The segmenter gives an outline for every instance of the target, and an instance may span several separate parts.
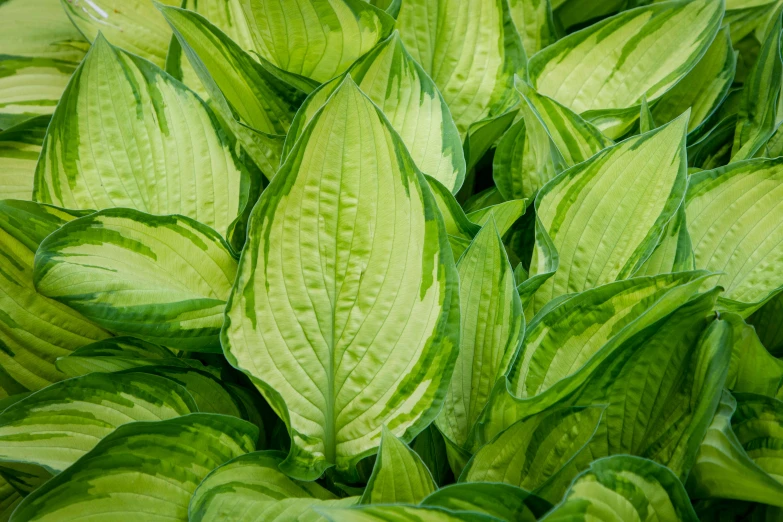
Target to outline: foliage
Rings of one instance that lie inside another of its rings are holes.
[[[783,511],[783,0],[0,0],[0,521],[409,521],[667,521],[780,520]]]

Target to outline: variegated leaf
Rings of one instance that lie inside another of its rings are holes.
[[[10,128],[0,132],[0,199],[11,199],[28,200],[32,197],[35,171],[42,144],[50,119],[49,115],[32,118]]]
[[[316,115],[253,210],[249,238],[229,302],[221,340],[228,359],[251,377],[278,414],[286,421],[293,442],[284,467],[291,476],[312,479],[334,464],[340,473],[353,475],[356,462],[377,450],[383,424],[406,442],[430,423],[440,408],[457,354],[458,338],[458,301],[457,276],[444,225],[425,180],[382,113],[348,77]]]

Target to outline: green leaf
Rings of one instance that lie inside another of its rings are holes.
[[[666,227],[684,198],[686,187],[685,129],[687,124],[687,114],[672,122],[649,133],[628,139],[569,169],[547,184],[539,193],[536,200],[536,247],[530,269],[531,278],[522,286],[525,293],[535,290],[534,301],[526,314],[536,312],[548,302],[558,297],[633,276],[651,255]],[[557,259],[550,253],[553,248],[557,250]]]
[[[458,513],[434,507],[421,507],[401,505],[379,505],[377,506],[365,506],[350,508],[323,508],[319,509],[330,522],[407,522],[411,521],[422,522],[497,522],[497,518],[487,515],[472,512]]]
[[[697,518],[684,488],[676,476],[667,468],[646,459],[623,455],[597,460],[575,480],[563,501],[542,519],[547,522],[566,521],[570,522],[596,520],[633,520],[649,522],[665,521],[698,522]]]
[[[0,132],[0,199],[13,199],[28,200],[32,197],[34,182],[34,175],[43,140],[50,120],[48,114],[33,118]]]
[[[643,96],[642,99],[640,111],[640,118],[639,123],[640,129],[640,133],[645,133],[654,130],[657,126],[654,118],[651,112],[646,96]]]
[[[783,484],[777,481],[748,456],[744,448],[743,444],[732,429],[737,402],[729,392],[725,391],[715,416],[699,449],[697,460],[688,478],[687,487],[692,498],[722,498],[758,502],[783,507]],[[738,420],[741,429],[744,422],[755,417],[766,409],[763,403],[754,405],[751,401],[742,415],[742,420]],[[745,435],[754,432],[745,430]],[[774,412],[774,406],[769,413]]]
[[[521,38],[523,46],[527,56],[532,56],[544,48],[554,43],[557,39],[557,32],[553,18],[550,0],[508,0],[510,15]]]
[[[52,119],[36,173],[34,200],[70,208],[99,210],[114,207],[128,207],[154,214],[184,214],[201,222],[241,244],[242,227],[237,227],[237,219],[248,203],[251,174],[232,152],[225,136],[218,130],[216,117],[196,95],[149,62],[115,49],[100,36],[74,75]]]
[[[530,491],[540,488],[554,475],[567,466],[573,466],[572,461],[581,453],[596,434],[604,411],[603,407],[561,409],[538,414],[516,422],[479,450],[467,464],[460,478],[460,482],[502,482]]]
[[[0,35],[0,47],[2,54],[10,56],[24,56],[32,58],[45,58],[78,64],[84,56],[87,45],[79,31],[75,28],[63,10],[59,0],[5,0],[0,6],[0,19],[4,21]],[[19,23],[33,20],[36,23]]]
[[[90,41],[94,42],[101,34],[114,45],[150,61],[161,67],[164,65],[171,38],[171,31],[155,7],[153,1],[141,0],[61,0],[62,7],[81,34]],[[182,0],[159,0],[164,4],[179,5]]]
[[[490,0],[478,2],[463,2],[459,0],[407,0],[402,3],[396,26],[403,43],[414,58],[436,83],[450,109],[459,132],[465,138],[471,125],[486,119],[495,119],[508,111],[516,96],[513,90],[513,77],[516,72],[523,71],[526,61],[522,44],[513,25],[506,0]],[[476,163],[470,157],[477,159],[480,155],[475,152],[467,156],[469,165]]]
[[[406,442],[427,426],[440,409],[459,348],[457,274],[440,213],[425,181],[385,117],[350,79],[346,79],[310,124],[253,210],[248,241],[228,305],[221,341],[229,361],[249,375],[287,425],[293,444],[283,468],[293,477],[313,480],[329,466],[336,465],[338,472],[353,475],[356,462],[376,451],[383,424]]]
[[[704,272],[687,272],[619,281],[586,291],[552,305],[538,315],[529,323],[522,351],[509,373],[510,386],[514,395],[527,402],[532,409],[527,415],[543,410],[578,388],[595,368],[632,337],[673,312],[694,296],[710,277]]]
[[[557,150],[564,166],[569,167],[586,160],[609,146],[613,145],[613,141],[606,137],[594,126],[567,107],[550,98],[539,93],[525,82],[518,79],[515,84],[517,89],[542,124]]]
[[[7,129],[36,116],[52,114],[76,67],[73,63],[50,58],[0,55],[0,129]]]
[[[193,368],[170,367],[160,366],[147,366],[128,370],[122,373],[133,374],[150,374],[162,376],[184,387],[191,395],[200,412],[228,415],[240,418],[245,418],[242,404],[233,394],[226,389],[220,379],[206,371]]]
[[[29,396],[6,409],[0,416],[0,461],[40,465],[53,473],[58,473],[69,467],[119,426],[135,421],[155,421],[169,419],[197,411],[196,403],[184,388],[165,378],[137,373],[112,375],[97,373],[59,382]]]
[[[735,393],[738,406],[731,420],[733,430],[748,456],[761,468],[779,483],[783,483],[783,452],[781,448],[781,441],[783,437],[783,402],[771,397],[747,393]]]
[[[186,520],[191,496],[200,482],[211,470],[227,461],[253,449],[258,432],[252,424],[233,417],[210,414],[196,413],[168,420],[155,422],[135,422],[119,427],[71,466],[25,498],[11,517],[12,522],[43,520],[67,521],[88,518],[99,519],[109,517],[117,522],[138,520],[157,521]]]
[[[667,225],[663,235],[654,251],[636,274],[638,276],[664,274],[671,272],[689,271],[695,269],[695,263],[692,245],[686,221],[687,217],[684,204],[681,204],[674,216]]]
[[[731,161],[735,162],[752,158],[775,132],[780,116],[777,111],[783,72],[783,57],[780,44],[783,12],[776,10],[775,23],[767,33],[759,54],[744,83],[731,153]]]
[[[230,130],[269,179],[273,177],[279,164],[282,144],[297,110],[305,98],[305,92],[296,86],[288,83],[289,77],[281,77],[281,71],[263,59],[257,60],[230,38],[219,28],[197,13],[172,7],[158,6],[171,27],[194,72],[199,79],[191,79],[190,84],[198,82],[211,97],[211,105],[221,116]],[[211,2],[201,2],[203,9],[210,12]],[[245,25],[242,33],[246,39],[250,39],[249,30]],[[239,9],[237,23],[244,21],[244,13]]]
[[[777,203],[783,191],[783,159],[757,159],[733,164],[710,171],[699,172],[690,176],[686,205],[687,223],[693,246],[696,267],[722,274],[718,283],[726,289],[719,301],[720,307],[746,317],[778,293],[783,286],[783,280],[775,266],[783,251],[780,240],[783,235],[783,208]]]
[[[40,246],[36,255],[34,279],[38,292],[69,306],[103,327],[119,335],[135,336],[150,342],[184,350],[205,351],[220,351],[218,336],[222,325],[225,303],[236,275],[237,263],[225,241],[211,229],[183,216],[154,216],[129,209],[107,209],[69,223],[48,237]]]
[[[416,452],[432,475],[436,485],[441,486],[447,483],[452,479],[451,472],[448,462],[446,444],[441,434],[434,425],[430,425],[415,438],[411,444],[411,448]]]
[[[389,35],[394,25],[394,19],[384,12],[360,0],[290,0],[283,3],[273,0],[241,0],[259,54],[283,70],[313,79],[319,82],[325,82],[346,71],[353,62]]]
[[[622,136],[638,118],[641,99],[645,95],[650,102],[654,102],[668,91],[694,67],[709,48],[720,26],[723,14],[723,1],[697,0],[658,3],[624,12],[565,37],[542,51],[530,60],[528,70],[532,86],[540,93],[553,98],[597,125],[610,139]]]
[[[493,179],[498,191],[507,199],[525,199],[532,203],[538,191],[556,175],[555,159],[558,159],[557,153],[544,127],[530,107],[522,104],[520,111],[522,118],[508,129],[499,141],[493,159]]]
[[[458,446],[464,448],[474,424],[485,406],[495,382],[507,372],[521,345],[525,330],[522,304],[516,291],[514,276],[494,220],[490,220],[481,230],[457,264],[460,283],[460,314],[461,320],[460,349],[451,383],[441,412],[435,423],[446,438]]]
[[[462,186],[466,169],[460,136],[453,122],[450,111],[434,82],[408,52],[403,44],[397,31],[353,64],[347,72],[360,88],[383,112],[402,139],[419,170],[443,183],[453,194]],[[285,143],[283,155],[287,156],[313,117],[342,82],[342,78],[335,78],[312,93],[301,108],[293,124]]]
[[[263,451],[242,455],[215,469],[203,480],[194,493],[190,504],[188,521],[195,522],[214,520],[239,520],[265,522],[278,521],[315,520],[321,519],[311,510],[314,505],[350,505],[356,503],[356,497],[338,500],[332,493],[313,482],[304,482],[289,478],[278,467],[285,458],[285,454],[273,451]]]
[[[41,240],[75,217],[71,213],[52,207],[30,202],[6,200],[0,202],[0,259],[0,353],[0,397],[37,390],[67,377],[55,368],[55,360],[84,345],[106,338],[109,334],[73,310],[38,293],[33,284],[33,265],[35,252]]]
[[[460,257],[469,246],[475,236],[481,227],[468,218],[460,205],[447,187],[434,178],[424,175],[426,179],[434,197],[437,206],[443,218],[448,238],[453,254],[455,260],[459,259]]]
[[[511,200],[505,202],[490,206],[474,211],[467,215],[467,218],[474,223],[483,227],[494,219],[498,235],[503,237],[520,218],[524,215],[526,208],[526,200]]]
[[[551,504],[535,495],[516,487],[504,483],[472,482],[468,483],[453,484],[436,491],[423,500],[421,506],[427,506],[440,507],[456,513],[466,513],[475,512],[487,514],[502,520],[520,522],[532,522],[551,509]]]
[[[726,387],[734,393],[751,393],[775,397],[783,381],[783,361],[771,356],[761,343],[753,327],[747,324],[736,314],[727,313],[720,316],[733,327],[733,347],[731,363],[728,372]]]
[[[672,120],[690,108],[691,112],[688,129],[689,133],[697,131],[719,107],[728,94],[735,76],[736,62],[736,55],[732,47],[730,33],[727,27],[723,27],[718,33],[707,51],[693,69],[656,103],[652,109],[652,114],[658,123],[665,123]]]
[[[144,366],[176,366],[187,367],[187,363],[182,359],[177,358],[174,353],[164,347],[145,342],[131,337],[115,337],[100,341],[78,348],[67,356],[58,358],[56,362],[56,367],[70,377],[74,377],[95,372],[106,373],[111,373]]]
[[[0,521],[5,522],[9,520],[12,513],[18,504],[22,501],[23,497],[8,481],[0,476]]]
[[[783,348],[783,323],[779,318],[783,316],[783,294],[779,294],[746,319],[747,323],[753,326],[755,331],[764,347],[774,355],[779,356]]]
[[[419,456],[405,444],[384,427],[377,459],[361,500],[360,504],[389,504],[393,503],[414,504],[419,502],[438,489],[429,470]]]

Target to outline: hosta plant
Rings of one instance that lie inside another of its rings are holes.
[[[783,65],[783,0],[0,0],[0,521],[422,521],[619,521],[662,522],[783,520]]]

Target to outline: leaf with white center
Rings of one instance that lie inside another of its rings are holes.
[[[485,406],[497,379],[505,375],[521,344],[525,329],[522,303],[516,291],[515,279],[494,220],[490,220],[477,235],[457,265],[460,282],[460,314],[461,320],[460,349],[449,389],[441,412],[436,420],[436,424],[444,436],[459,447],[465,447],[474,424]]]
[[[84,345],[109,337],[108,333],[71,309],[38,293],[33,284],[33,268],[35,251],[43,239],[76,216],[66,211],[31,202],[7,200],[0,203],[0,271],[0,397],[37,390],[67,377],[55,368],[55,360]]]
[[[519,71],[523,71],[526,61],[522,44],[513,25],[506,0],[469,1],[463,0],[407,0],[402,3],[396,26],[402,41],[410,53],[435,82],[449,107],[461,136],[466,138],[470,126],[482,120],[497,118],[508,111],[510,100],[514,100],[513,75]]]
[[[421,502],[422,506],[440,507],[456,513],[464,513],[475,512],[487,514],[502,520],[520,522],[534,522],[553,507],[546,501],[522,489],[507,484],[494,482],[472,482],[453,484],[445,487],[431,494]]]
[[[360,0],[289,0],[282,2],[275,0],[241,0],[259,54],[283,70],[322,82],[327,81],[346,71],[353,62],[390,34],[394,25],[394,19],[383,11]]]
[[[58,230],[41,243],[36,255],[34,281],[39,293],[73,308],[103,327],[119,335],[129,335],[154,343],[184,350],[203,351],[220,351],[218,336],[223,322],[223,311],[236,274],[237,263],[225,241],[214,230],[183,216],[154,216],[130,209],[107,209],[74,221]]]
[[[667,468],[649,460],[625,455],[618,455],[596,461],[574,481],[562,502],[541,520],[548,522],[574,522],[598,520],[653,522],[659,521],[680,522],[698,522],[697,518],[684,487],[675,475]]]
[[[26,121],[0,132],[0,199],[13,199],[28,200],[32,197],[34,182],[34,175],[43,140],[50,120],[49,115],[43,115]]]
[[[384,427],[380,446],[375,464],[360,503],[365,504],[417,504],[437,489],[430,472],[417,454]]]
[[[592,158],[565,171],[542,189],[536,199],[536,245],[530,269],[531,279],[524,285],[535,291],[532,305],[526,313],[536,312],[552,299],[633,276],[656,249],[659,240],[684,198],[686,189],[686,156],[685,145],[687,114],[672,122],[649,133],[631,138],[606,149]],[[552,246],[558,251],[559,265],[553,272],[550,253]]]
[[[696,65],[711,45],[720,26],[723,15],[723,2],[719,0],[697,0],[659,3],[624,12],[565,37],[542,51],[530,60],[528,70],[532,86],[539,92],[556,100],[595,124],[612,139],[622,136],[638,118],[641,99],[644,95],[652,103],[666,93]]]
[[[34,200],[69,208],[97,210],[114,207],[132,208],[153,214],[184,214],[230,237],[235,245],[244,239],[244,229],[238,222],[250,199],[251,173],[232,152],[226,137],[218,128],[216,118],[204,103],[191,91],[149,62],[116,49],[100,36],[72,78],[50,124],[36,172]]]
[[[736,55],[732,47],[731,38],[728,28],[724,27],[718,33],[708,50],[692,70],[659,100],[652,109],[652,114],[658,124],[662,124],[672,120],[690,108],[691,112],[688,129],[689,134],[695,131],[715,112],[726,97],[734,80],[736,65]]]
[[[517,79],[515,84],[517,89],[538,118],[554,144],[565,167],[569,167],[588,159],[602,150],[615,143],[604,135],[594,126],[567,107],[550,98],[539,93],[525,82]]]
[[[554,43],[557,39],[557,30],[554,22],[550,0],[508,0],[510,15],[519,34],[527,56],[532,56],[544,48]]]
[[[747,324],[737,314],[725,313],[720,316],[732,325],[733,330],[733,347],[731,363],[726,382],[726,388],[735,393],[753,393],[774,398],[783,382],[783,361],[772,356],[761,343],[753,327]]]
[[[783,73],[783,51],[781,47],[781,32],[783,25],[783,12],[778,10],[775,16],[775,23],[767,33],[758,56],[744,83],[731,153],[731,162],[753,158],[775,132],[781,115],[777,112]]]
[[[11,522],[53,521],[64,522],[89,518],[128,522],[142,520],[156,522],[187,519],[189,502],[198,485],[210,471],[228,461],[253,449],[259,432],[254,425],[233,417],[213,414],[196,413],[158,422],[133,422],[120,427],[101,441],[71,466],[25,498],[11,517]]]
[[[492,516],[472,512],[458,513],[435,507],[421,507],[401,505],[380,505],[376,506],[365,506],[350,508],[322,508],[318,510],[331,522],[497,522],[498,519]]]
[[[699,449],[697,460],[690,474],[686,485],[692,499],[721,498],[756,502],[783,507],[783,484],[771,476],[749,456],[732,427],[737,410],[737,401],[728,391],[724,391],[719,407]],[[750,402],[738,420],[740,430],[745,429],[744,436],[750,433],[743,424],[767,408],[756,400],[756,407]],[[764,429],[764,424],[772,420],[767,426],[780,425],[774,414],[760,423],[752,422],[747,425],[753,430],[754,424]],[[763,448],[766,442],[760,436],[758,448]],[[770,414],[779,408],[769,410]],[[761,431],[753,434],[762,435]]]
[[[297,478],[315,479],[329,466],[337,466],[337,472],[353,476],[357,462],[377,450],[383,424],[406,443],[427,426],[439,410],[457,357],[459,317],[457,275],[442,219],[426,182],[385,117],[350,79],[346,79],[314,118],[253,210],[248,241],[240,263],[238,276],[228,304],[221,340],[229,362],[249,375],[287,425],[293,443],[284,465],[286,472]]]
[[[408,52],[403,44],[396,30],[391,36],[379,44],[350,67],[347,72],[365,94],[380,108],[402,140],[420,170],[445,185],[451,192],[456,193],[462,185],[466,171],[461,139],[447,106],[434,82]],[[317,89],[305,101],[293,123],[284,147],[283,156],[287,156],[313,117],[341,83],[342,78],[336,78]]]
[[[691,240],[686,222],[687,218],[684,203],[678,209],[674,216],[667,225],[663,235],[654,251],[635,275],[640,276],[663,274],[673,272],[688,271],[696,269]]]
[[[231,40],[221,29],[226,26],[216,26],[197,13],[172,7],[160,6],[161,12],[173,29],[180,48],[187,57],[188,69],[199,78],[190,80],[190,85],[198,81],[211,99],[211,104],[227,123],[230,129],[264,173],[271,180],[280,162],[280,148],[298,108],[305,98],[305,92],[285,81],[280,75],[281,71],[262,59],[258,60],[252,56],[240,44]],[[205,11],[211,11],[207,6],[215,6],[211,2],[202,2]],[[244,15],[241,9],[235,15],[244,21]],[[232,3],[223,8],[236,5]]]
[[[783,289],[783,271],[779,269],[783,254],[783,205],[780,201],[783,194],[783,159],[760,159],[735,163],[710,171],[699,172],[690,176],[686,203],[687,225],[692,241],[696,267],[722,274],[718,283],[726,289],[719,301],[721,307],[746,317]]]
[[[61,0],[62,7],[83,36],[93,43],[100,33],[114,45],[153,62],[160,67],[164,66],[171,38],[171,31],[151,0]],[[179,5],[182,0],[161,0],[162,4]]]
[[[74,63],[48,58],[0,55],[0,129],[7,129],[36,116],[52,114],[76,67]]]
[[[197,488],[190,503],[188,520],[192,522],[204,522],[212,520],[241,520],[249,522],[268,522],[280,518],[281,522],[285,520],[310,520],[296,517],[309,511],[313,519],[318,519],[317,514],[311,510],[314,505],[332,505],[336,502],[351,506],[358,501],[356,497],[340,500],[333,494],[316,483],[299,481],[288,477],[278,467],[285,457],[284,453],[273,451],[260,451],[239,456],[211,472]]]
[[[579,459],[581,452],[590,457],[588,444],[596,435],[604,413],[604,407],[558,409],[551,412],[543,412],[515,423],[479,450],[467,464],[460,478],[460,482],[502,482],[530,491],[540,488],[554,475],[567,466],[573,467],[573,460]]]
[[[78,348],[68,356],[57,358],[56,367],[70,377],[74,377],[95,372],[110,373],[145,366],[174,366],[187,367],[185,360],[176,357],[173,352],[164,347],[145,342],[131,337],[116,337],[100,341]]]
[[[182,387],[168,379],[154,375],[136,374],[91,374],[57,383],[31,395],[11,406],[0,414],[0,461],[40,465],[56,474],[67,468],[118,427],[129,422],[163,420],[198,411],[191,395]]]

